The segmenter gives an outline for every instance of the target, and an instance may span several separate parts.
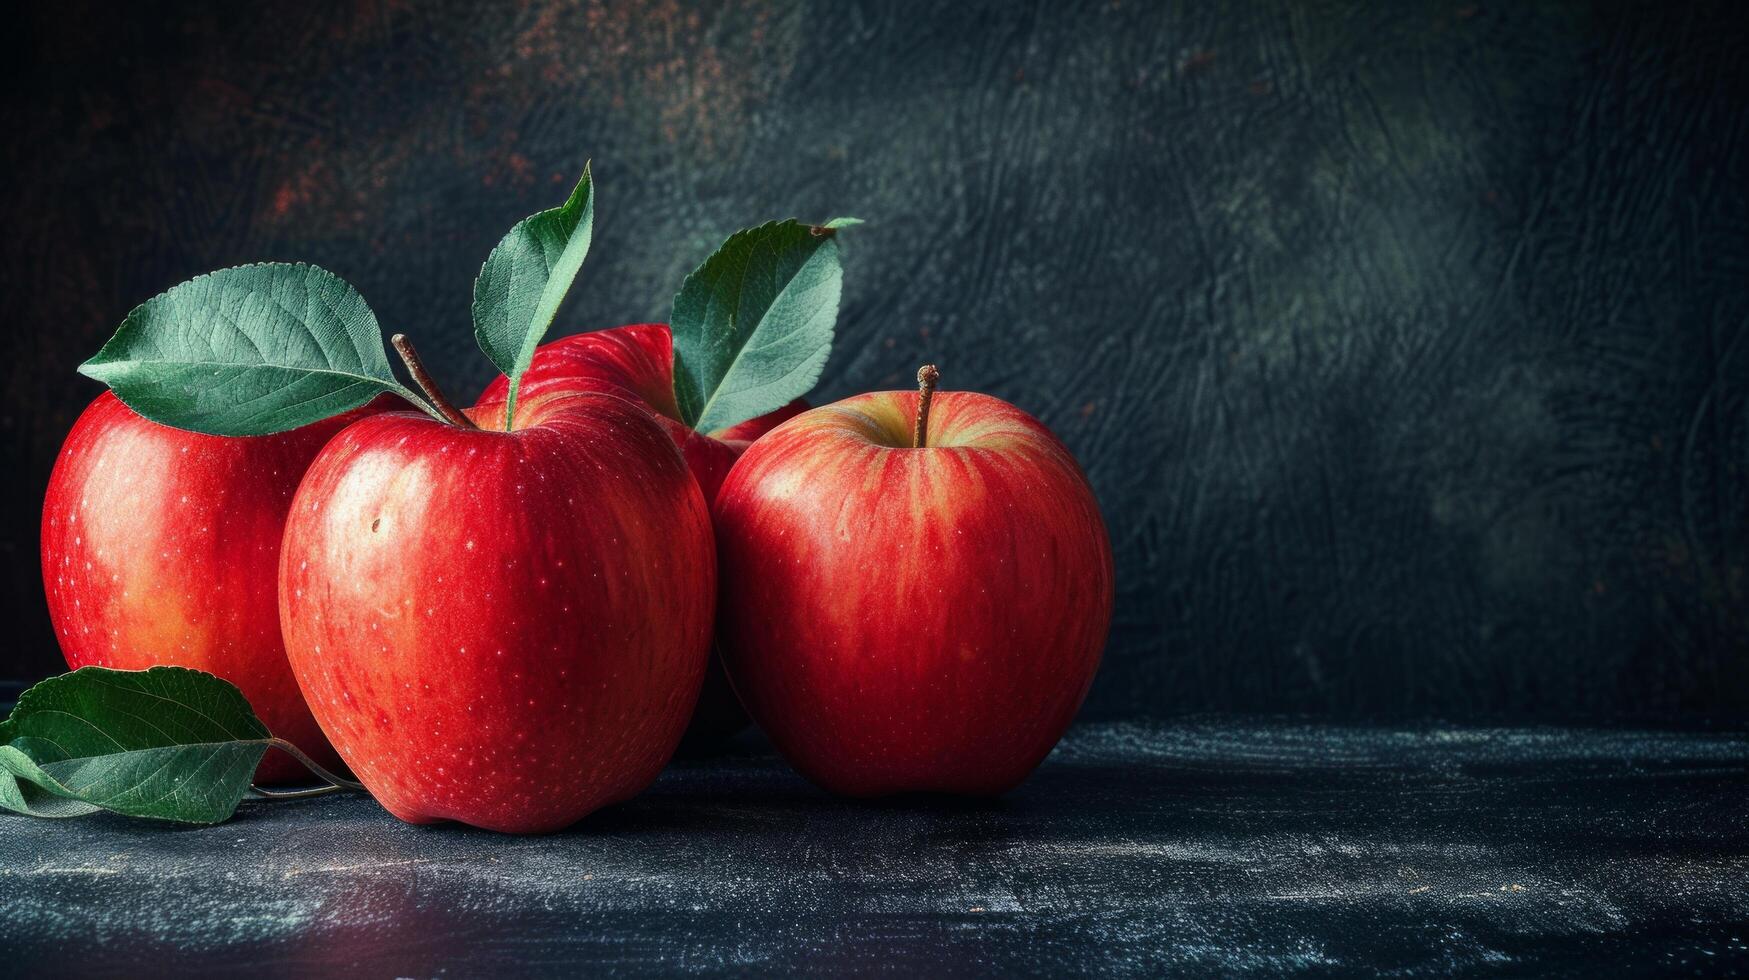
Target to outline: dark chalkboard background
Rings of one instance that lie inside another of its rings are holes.
[[[470,280],[490,247],[516,218],[559,202],[586,157],[596,162],[597,240],[560,333],[663,317],[680,278],[732,229],[770,217],[857,214],[871,223],[846,237],[847,299],[819,399],[903,384],[924,358],[941,363],[947,386],[983,389],[1027,407],[1064,437],[1090,473],[1113,531],[1120,593],[1111,644],[1087,713],[1095,718],[1199,710],[1315,711],[1350,716],[1739,719],[1749,713],[1749,349],[1749,64],[1731,4],[1385,3],[729,3],[124,5],[67,1],[24,9],[6,38],[0,240],[6,481],[0,546],[8,638],[0,674],[31,678],[58,669],[35,557],[40,498],[59,441],[97,386],[72,374],[136,302],[194,274],[255,259],[313,260],[357,284],[387,327],[412,333],[452,388],[476,390],[489,376],[467,329]]]

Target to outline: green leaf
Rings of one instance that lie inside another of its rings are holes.
[[[514,226],[491,252],[475,282],[472,311],[477,344],[509,380],[506,408],[506,429],[514,415],[521,376],[529,366],[538,345],[552,323],[587,254],[592,240],[593,202],[591,170],[588,164],[565,205],[530,216]]]
[[[70,816],[100,808],[127,815],[203,824],[227,820],[249,787],[253,772],[274,739],[235,686],[211,674],[185,668],[160,666],[137,672],[88,667],[41,682],[22,694],[6,725],[11,737],[0,749],[0,806],[31,815]]]
[[[8,769],[0,768],[0,808],[26,815],[47,818],[63,818],[87,815],[99,811],[99,807],[76,800],[55,796],[27,782],[21,782]],[[6,747],[0,745],[0,752],[6,751]]]
[[[178,285],[133,310],[109,342],[78,370],[108,385],[124,403],[149,419],[174,427],[223,436],[261,435],[296,428],[358,407],[385,390],[423,404],[396,381],[387,360],[376,318],[361,296],[347,282],[317,266],[267,262],[221,270]]]
[[[683,421],[700,432],[712,432],[767,413],[812,390],[829,355],[842,286],[842,275],[835,230],[861,223],[857,218],[839,218],[819,226],[807,226],[792,219],[738,231],[685,280],[673,303],[674,390]]]

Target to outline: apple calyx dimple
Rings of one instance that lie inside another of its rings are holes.
[[[928,420],[933,396],[940,373],[936,365],[927,364],[919,368],[917,375],[919,390],[919,398],[912,436],[912,448],[927,448],[927,434]]]

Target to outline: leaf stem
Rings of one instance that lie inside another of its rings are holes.
[[[284,800],[293,800],[316,797],[349,790],[351,788],[334,784],[299,790],[271,790],[258,786],[251,786],[252,792],[262,799],[279,801]]]
[[[466,429],[478,428],[468,417],[447,400],[405,335],[397,333],[391,337],[391,344],[400,356],[413,380],[426,395],[443,418],[450,423]]]
[[[926,448],[928,421],[933,396],[939,376],[939,369],[934,364],[927,364],[918,369],[919,397],[913,431],[912,444],[913,448]]]
[[[335,775],[317,763],[292,744],[282,739],[276,737],[269,740],[269,746],[286,752],[316,775],[337,787],[363,792],[368,792],[361,783]]]

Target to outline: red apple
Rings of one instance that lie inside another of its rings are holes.
[[[562,338],[540,347],[522,380],[519,401],[578,391],[598,391],[626,397],[650,412],[681,448],[707,502],[713,500],[734,462],[754,440],[809,407],[800,398],[774,412],[710,434],[699,434],[682,423],[673,391],[673,361],[671,332],[666,324],[635,324]],[[747,719],[717,657],[713,656],[688,733],[689,741],[706,743],[732,734],[747,725]],[[480,395],[475,412],[503,411],[509,380],[501,375]]]
[[[1007,402],[972,392],[946,392],[922,402],[917,392],[879,392],[855,397],[794,417],[753,445],[733,467],[715,502],[721,581],[718,632],[729,673],[751,716],[798,771],[827,789],[859,798],[914,791],[993,796],[1016,786],[1042,761],[1064,732],[1092,683],[1113,611],[1114,570],[1108,538],[1091,488],[1069,451],[1040,423]],[[913,427],[927,432],[917,448]]]
[[[391,813],[415,824],[450,819],[503,832],[556,830],[647,787],[672,754],[693,709],[708,659],[715,597],[714,545],[706,503],[669,437],[643,410],[620,398],[587,393],[522,398],[512,432],[501,431],[502,410],[474,410],[470,416],[490,429],[463,428],[409,412],[378,415],[344,430],[314,461],[294,500],[280,563],[280,618],[293,670],[318,721],[353,772]]]
[[[41,540],[42,566],[51,619],[68,665],[138,670],[161,664],[207,670],[237,685],[272,732],[328,766],[338,762],[297,690],[281,641],[276,594],[278,555],[291,498],[309,463],[336,432],[376,408],[370,407],[281,434],[244,438],[215,437],[176,429],[144,419],[105,391],[78,418],[56,461],[45,499]],[[255,777],[263,783],[310,779],[308,771],[286,755],[273,751],[264,758]]]

